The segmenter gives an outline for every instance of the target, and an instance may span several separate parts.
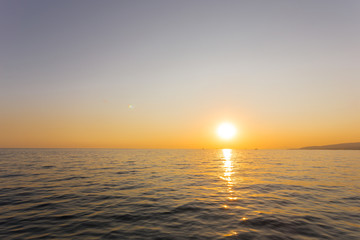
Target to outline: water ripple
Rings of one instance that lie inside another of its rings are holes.
[[[42,149],[1,149],[0,154],[0,239],[265,239],[360,239],[360,176],[360,157],[357,151],[260,151],[180,150]]]

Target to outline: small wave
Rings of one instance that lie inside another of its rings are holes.
[[[7,178],[22,177],[26,175],[24,174],[3,174],[5,175],[0,175],[0,178]]]
[[[115,173],[119,175],[128,174],[133,174],[139,172],[135,170],[130,170],[132,171],[119,171]]]
[[[44,210],[55,209],[58,205],[55,203],[47,202],[49,203],[43,203],[32,206],[24,210],[27,210],[25,211],[32,210],[39,210],[43,209]]]
[[[349,197],[341,198],[344,200],[359,201],[360,201],[360,196],[353,196]]]
[[[49,165],[45,166],[42,166],[43,169],[48,169],[55,168],[55,166]]]

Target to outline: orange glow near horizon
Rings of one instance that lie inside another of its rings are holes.
[[[301,147],[315,145],[322,145],[353,141],[357,142],[356,131],[351,132],[354,136],[350,135],[350,130],[346,131],[345,127],[349,127],[344,125],[343,137],[336,130],[313,129],[309,127],[299,125],[294,129],[284,123],[280,126],[269,121],[257,120],[248,116],[235,116],[231,119],[242,119],[240,131],[237,122],[233,120],[237,127],[237,134],[229,139],[222,138],[217,132],[220,120],[217,112],[209,114],[197,115],[195,119],[188,119],[186,115],[178,117],[162,119],[147,113],[143,113],[137,108],[130,111],[126,105],[127,112],[120,112],[119,116],[124,115],[121,119],[112,116],[112,112],[102,115],[91,114],[79,113],[68,114],[61,110],[54,112],[54,116],[47,116],[42,113],[35,112],[29,117],[26,113],[17,115],[15,119],[6,116],[0,127],[2,135],[0,139],[0,147],[5,148],[127,148],[163,148],[214,149],[218,148],[247,149],[267,149],[271,148],[282,149]]]

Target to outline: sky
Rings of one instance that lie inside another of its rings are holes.
[[[290,148],[346,142],[359,142],[360,136],[360,2],[356,0],[287,1],[283,0],[215,1],[207,0],[185,1],[96,1],[0,0],[0,147],[51,147],[142,148]],[[216,136],[216,127],[223,122],[232,122],[237,128],[237,137],[225,141]]]

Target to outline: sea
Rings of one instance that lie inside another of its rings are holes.
[[[274,240],[289,239],[343,239],[350,240],[360,239],[360,150],[247,150],[215,149],[211,150],[127,149],[0,149],[0,239],[185,239],[270,239]]]

